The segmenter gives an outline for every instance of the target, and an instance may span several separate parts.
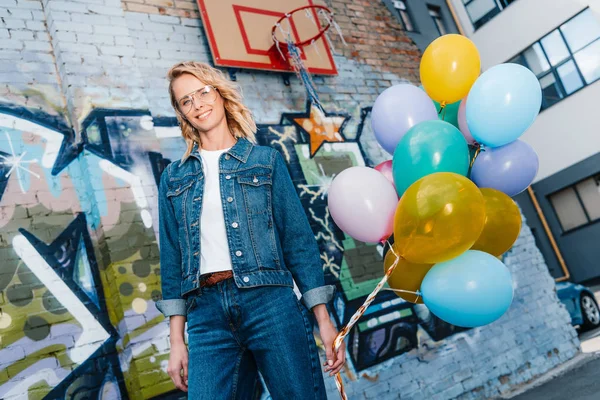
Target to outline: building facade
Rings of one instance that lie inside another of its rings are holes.
[[[452,0],[451,4],[465,34],[473,40],[480,50],[483,70],[502,62],[515,62],[530,68],[539,79],[543,93],[542,111],[531,128],[521,138],[533,146],[540,158],[540,170],[530,192],[517,196],[517,200],[527,216],[537,242],[554,277],[579,282],[593,282],[600,279],[600,249],[597,245],[600,231],[600,126],[594,114],[594,100],[600,97],[600,0],[571,0]]]

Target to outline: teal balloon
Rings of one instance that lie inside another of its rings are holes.
[[[421,285],[421,291],[424,303],[434,315],[447,322],[457,326],[470,328],[487,325],[499,319],[509,308],[513,299],[513,284],[510,272],[506,266],[494,256],[481,251],[470,250],[451,260],[436,264],[426,275]]]
[[[451,172],[466,176],[468,172],[470,161],[468,144],[458,129],[447,122],[431,120],[422,122],[412,127],[399,142],[394,153],[392,163],[392,172],[397,191],[400,196],[405,192],[408,187],[421,178],[430,174],[438,172]]]
[[[439,120],[442,120],[451,124],[457,128],[459,128],[458,121],[458,112],[460,105],[461,101],[449,104],[441,111],[441,104],[433,100],[434,103],[438,112]]]

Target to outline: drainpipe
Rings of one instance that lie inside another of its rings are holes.
[[[570,273],[562,256],[560,250],[557,245],[553,235],[549,227],[546,219],[539,204],[536,196],[533,190],[530,185],[527,190],[530,197],[544,228],[545,232],[549,239],[554,252],[558,260],[564,275],[563,277],[557,278],[554,280],[557,282],[566,281],[570,279]]]

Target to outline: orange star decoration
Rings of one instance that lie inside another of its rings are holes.
[[[310,136],[310,158],[314,156],[324,142],[344,142],[343,128],[349,117],[347,115],[326,113],[314,106],[310,106],[310,112],[304,115],[299,114],[289,115],[294,124],[300,128]]]

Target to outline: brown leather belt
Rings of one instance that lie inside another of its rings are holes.
[[[216,285],[218,283],[227,279],[233,278],[233,273],[230,269],[229,271],[221,271],[202,275],[201,278],[200,287],[208,287]]]

